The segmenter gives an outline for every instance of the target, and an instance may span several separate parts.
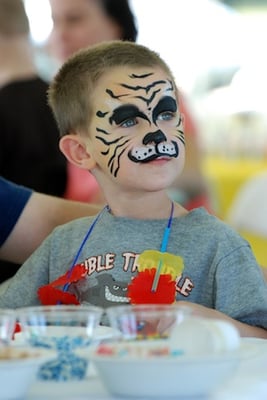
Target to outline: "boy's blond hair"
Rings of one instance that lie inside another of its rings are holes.
[[[29,23],[27,15],[25,10],[23,0],[0,0],[0,35],[8,37],[19,35],[29,35]]]
[[[155,52],[142,45],[125,41],[109,41],[89,47],[78,52],[67,61],[61,68],[56,75],[48,91],[48,100],[57,122],[61,136],[76,132],[87,133],[89,128],[92,115],[92,106],[94,89],[98,81],[105,72],[109,72],[113,68],[125,66],[129,67],[145,67],[160,68],[168,74],[170,79],[174,82],[174,78],[169,67],[161,57]]]

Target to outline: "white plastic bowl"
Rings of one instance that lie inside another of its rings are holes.
[[[7,400],[20,399],[24,398],[31,384],[35,379],[39,368],[44,362],[49,360],[54,357],[54,353],[46,350],[17,347],[0,348],[0,400]],[[8,356],[6,352],[6,351],[8,351]]]
[[[30,345],[37,348],[46,348],[56,350],[57,353],[54,359],[44,364],[40,369],[38,379],[56,381],[79,380],[85,379],[88,367],[88,360],[82,356],[75,354],[78,348],[85,349],[91,346],[94,339],[94,333],[99,324],[103,311],[100,307],[88,306],[58,305],[56,306],[41,306],[29,307],[18,309],[17,314],[18,320],[21,324],[22,334],[20,338],[23,340],[23,336]]]
[[[214,390],[221,384],[231,377],[239,365],[240,355],[238,351],[221,354],[215,354],[203,356],[191,356],[163,357],[140,358],[136,357],[128,358],[127,357],[98,355],[94,354],[92,358],[101,380],[109,393],[115,396],[120,396],[165,398],[170,397],[197,396],[206,395]]]
[[[167,397],[196,396],[206,395],[211,392],[230,377],[239,365],[240,355],[240,338],[239,333],[233,325],[226,321],[206,319],[193,315],[187,307],[181,307],[178,303],[174,305],[145,305],[119,306],[107,309],[107,313],[111,326],[119,331],[121,335],[119,339],[104,343],[93,352],[92,357],[95,366],[103,383],[111,394],[119,396],[167,398]]]

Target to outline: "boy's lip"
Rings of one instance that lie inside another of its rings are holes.
[[[160,156],[150,161],[144,163],[147,164],[163,164],[170,161],[173,158],[171,157],[164,156]]]

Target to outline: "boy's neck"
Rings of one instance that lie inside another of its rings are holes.
[[[136,219],[165,219],[169,218],[171,208],[172,200],[165,195],[162,199],[159,193],[157,199],[157,194],[148,194],[145,199],[144,196],[140,199],[136,198],[129,199],[129,198],[124,199],[120,197],[119,201],[116,197],[112,198],[108,204],[111,213],[116,216],[133,218]],[[179,204],[174,202],[174,210],[173,217],[179,217],[187,214],[189,212]]]

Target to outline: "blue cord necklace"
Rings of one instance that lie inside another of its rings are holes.
[[[70,276],[72,271],[78,260],[83,248],[85,244],[92,232],[96,224],[100,218],[106,210],[109,210],[109,206],[107,204],[98,214],[93,221],[88,230],[77,252],[75,256],[71,266],[68,272],[68,277]],[[67,288],[71,285],[68,283],[67,283],[63,286],[63,291],[65,292],[69,289]]]
[[[164,231],[160,252],[166,252],[169,238],[172,222],[173,218],[174,208],[174,204],[172,201],[171,206],[171,211],[167,225]],[[162,266],[162,259],[161,259],[158,266],[153,282],[151,291],[154,292],[157,290],[158,283]]]
[[[75,256],[71,266],[68,272],[68,276],[71,276],[72,271],[76,264],[82,251],[84,246],[91,234],[96,224],[105,211],[111,210],[107,204],[98,214],[93,221],[88,230]],[[160,250],[162,252],[166,252],[167,249],[170,232],[173,219],[174,208],[174,204],[172,201],[171,206],[171,210],[167,225],[164,231],[162,242]],[[152,287],[151,291],[156,291],[159,279],[162,266],[162,261],[160,261],[154,278]],[[63,287],[63,291],[66,292],[71,284],[67,282]]]

